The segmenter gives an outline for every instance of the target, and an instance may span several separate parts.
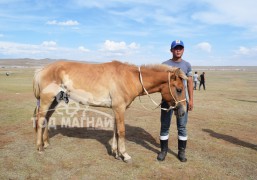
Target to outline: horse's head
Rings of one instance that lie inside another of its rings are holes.
[[[168,79],[168,83],[166,83],[164,84],[162,90],[161,88],[162,99],[166,101],[167,102],[169,106],[174,107],[178,116],[183,116],[187,109],[186,102],[186,97],[184,85],[183,80],[187,80],[187,76],[185,74],[180,68],[176,68],[168,71],[169,72]]]

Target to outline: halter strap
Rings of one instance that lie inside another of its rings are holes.
[[[143,84],[142,73],[141,72],[140,65],[138,68],[139,72],[140,82],[144,91],[148,96],[153,103],[157,106],[155,109],[159,107],[160,105],[161,104],[157,104],[151,97],[148,92],[145,88]],[[140,95],[139,97],[139,98],[141,102]],[[146,108],[143,106],[146,110],[148,108]]]
[[[185,101],[187,99],[184,99],[179,101],[178,102],[175,98],[172,93],[170,86],[170,71],[168,74],[168,79],[169,91],[171,95],[175,102],[175,106],[171,106],[167,109],[168,108],[161,108],[162,110],[169,111],[172,109],[176,108],[178,103],[181,102]],[[138,68],[139,72],[140,82],[144,91],[148,96],[152,102],[156,105],[158,106],[155,109],[159,107],[162,103],[158,104],[152,99],[148,92],[145,88],[143,84],[143,80],[140,65]],[[139,98],[140,100],[140,95]]]
[[[169,90],[171,95],[175,102],[175,105],[173,109],[176,108],[177,104],[181,102],[186,101],[186,98],[182,100],[178,101],[176,99],[173,95],[170,87],[170,71],[168,75],[168,80]]]

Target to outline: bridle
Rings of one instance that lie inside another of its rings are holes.
[[[168,83],[170,95],[171,95],[175,102],[175,106],[171,106],[168,108],[160,108],[163,110],[167,111],[167,112],[171,110],[171,109],[175,109],[177,107],[178,103],[185,101],[186,101],[186,98],[182,100],[178,101],[176,99],[172,93],[170,86],[170,70],[168,73]],[[159,104],[156,103],[151,97],[148,92],[145,88],[143,84],[143,80],[140,66],[138,67],[139,73],[140,82],[144,91],[148,96],[153,103],[157,106],[155,109],[159,107],[162,103],[162,102]]]

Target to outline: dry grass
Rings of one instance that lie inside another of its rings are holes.
[[[115,179],[119,178],[130,179],[257,179],[257,139],[256,135],[257,129],[256,117],[257,113],[257,68],[252,68],[248,71],[206,71],[207,85],[207,91],[195,91],[195,109],[190,114],[188,126],[189,134],[189,139],[187,151],[188,163],[182,163],[176,158],[177,148],[175,118],[172,122],[169,154],[165,161],[160,163],[156,159],[156,155],[159,151],[159,133],[160,125],[159,118],[160,110],[149,111],[145,110],[137,98],[126,113],[127,150],[134,160],[130,165],[113,158],[110,154],[110,147],[109,142],[113,133],[109,130],[89,130],[85,128],[59,128],[50,130],[51,140],[51,146],[42,154],[37,153],[34,142],[35,138],[31,118],[35,104],[31,84],[34,70],[29,68],[23,69],[15,69],[0,69],[0,119],[1,127],[0,132],[1,136],[0,145],[0,179],[108,179]],[[142,103],[149,108],[155,108],[147,97],[142,97]],[[11,77],[5,76],[4,71],[12,71]],[[159,102],[160,95],[156,94],[151,96]],[[100,110],[112,114],[111,110],[100,108]]]

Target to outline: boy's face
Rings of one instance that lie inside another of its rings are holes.
[[[181,58],[183,54],[184,50],[184,47],[182,46],[177,46],[172,49],[171,50],[171,51],[173,55],[173,57],[177,58]]]

